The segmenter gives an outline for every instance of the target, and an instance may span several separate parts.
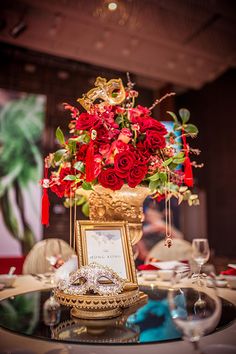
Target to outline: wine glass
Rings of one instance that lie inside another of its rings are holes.
[[[204,238],[197,238],[192,240],[192,257],[199,267],[197,277],[200,284],[201,281],[201,271],[202,265],[206,263],[208,261],[210,254],[208,240]]]
[[[217,294],[215,287],[207,288],[206,285],[206,279],[200,286],[198,282],[193,284],[190,280],[186,280],[183,286],[176,284],[168,291],[168,303],[172,319],[176,326],[183,334],[183,339],[187,340],[193,344],[195,350],[199,350],[199,341],[202,336],[213,331],[216,327],[219,321],[221,313],[221,302]]]

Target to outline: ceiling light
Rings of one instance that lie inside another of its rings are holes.
[[[36,66],[34,64],[26,63],[24,67],[24,70],[29,73],[31,74],[35,73],[36,69]]]
[[[10,35],[14,38],[18,37],[19,35],[27,29],[27,27],[26,23],[22,20],[12,27],[10,31]]]
[[[96,41],[94,45],[96,49],[100,50],[100,49],[104,48],[104,43],[102,41],[98,40],[99,41]]]
[[[111,11],[115,11],[117,9],[118,5],[116,2],[109,2],[108,5],[108,9]]]

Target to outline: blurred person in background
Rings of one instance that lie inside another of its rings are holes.
[[[143,225],[143,237],[135,246],[134,252],[136,260],[137,265],[144,263],[151,249],[159,242],[165,238],[166,229],[165,212],[165,205],[164,201],[158,202],[149,197],[144,201],[144,213],[145,217]],[[173,221],[171,229],[172,231],[172,237],[178,239],[183,239],[184,237],[181,231],[178,230],[179,222],[179,217],[178,212],[177,205],[174,200],[171,203],[171,208],[172,216],[171,218]]]

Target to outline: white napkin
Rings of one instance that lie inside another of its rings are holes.
[[[158,262],[151,262],[150,264],[160,269],[165,270],[172,270],[180,268],[188,268],[188,265],[185,264],[181,262],[177,261],[162,261]]]

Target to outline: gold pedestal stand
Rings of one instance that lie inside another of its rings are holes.
[[[59,290],[55,290],[55,295],[60,304],[72,307],[71,312],[71,316],[82,319],[97,319],[95,320],[113,318],[120,316],[122,313],[123,309],[127,308],[132,307],[146,301],[147,295],[141,292],[137,289],[133,290],[126,290],[119,294],[107,296],[95,295],[91,294],[81,295],[67,294]]]
[[[147,302],[147,295],[139,291],[139,300],[131,306],[120,310],[122,312],[121,316],[112,318],[94,319],[83,319],[74,317],[74,318],[60,323],[58,326],[52,328],[52,338],[56,339],[69,340],[91,344],[102,343],[116,344],[135,343],[139,340],[140,330],[138,326],[129,324],[127,327],[126,322],[129,316],[135,312]]]

